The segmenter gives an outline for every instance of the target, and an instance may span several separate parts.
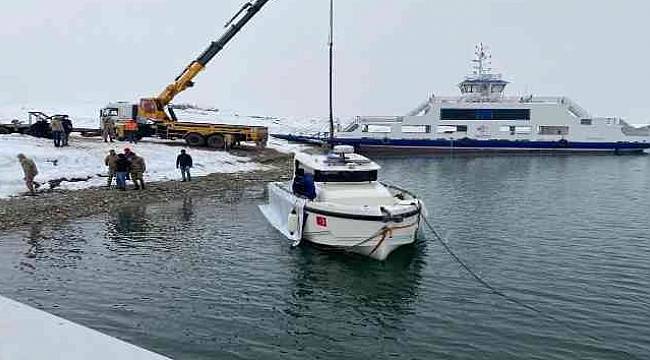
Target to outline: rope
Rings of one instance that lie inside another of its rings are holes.
[[[469,274],[479,283],[489,290],[494,294],[499,296],[510,302],[514,303],[524,308],[534,312],[563,326],[575,334],[586,337],[594,341],[600,341],[597,338],[590,335],[580,333],[572,328],[568,323],[529,304],[523,302],[506,294],[489,283],[482,278],[475,272],[458,256],[454,252],[443,238],[439,234],[433,226],[431,225],[426,217],[422,217],[424,222],[433,234],[435,239],[440,243],[448,254]]]

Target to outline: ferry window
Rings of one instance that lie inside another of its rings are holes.
[[[459,132],[467,132],[468,128],[466,125],[459,125],[456,127],[456,131]]]
[[[504,88],[504,85],[492,85],[492,92],[502,92]]]
[[[377,170],[367,171],[322,171],[316,170],[315,172],[314,181],[319,182],[368,182],[377,180]]]
[[[542,135],[568,135],[569,131],[569,127],[567,126],[539,126],[539,134]]]
[[[456,132],[456,126],[453,126],[441,125],[437,127],[436,132],[439,133],[451,133]]]
[[[531,134],[532,132],[532,127],[528,126],[516,126],[515,129],[515,133],[518,134]]]
[[[447,108],[440,109],[440,119],[443,120],[530,120],[530,109],[469,109]]]
[[[392,126],[367,124],[368,125],[363,125],[363,129],[362,130],[363,132],[378,133],[390,133],[391,131],[391,127]]]
[[[430,126],[428,125],[403,125],[402,128],[402,132],[405,133],[430,133]]]
[[[459,109],[445,108],[440,110],[440,120],[475,120],[476,118],[475,109]]]
[[[493,119],[493,110],[491,109],[475,109],[476,113],[475,118],[477,120],[489,120]]]
[[[580,122],[581,125],[592,125],[592,119],[581,119]]]

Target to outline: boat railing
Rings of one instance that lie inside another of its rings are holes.
[[[502,96],[498,98],[497,102],[512,103],[546,103],[565,104],[570,105],[584,113],[587,112],[567,97],[557,96],[537,96],[529,95],[527,96]],[[472,99],[460,96],[437,96],[431,98],[431,102],[436,103],[451,103],[474,102]],[[488,102],[496,102],[494,101],[485,101]]]
[[[358,124],[362,122],[365,123],[389,123],[402,122],[404,117],[402,116],[356,116],[354,121]]]
[[[408,190],[407,190],[396,185],[392,184],[382,181],[380,181],[380,184],[390,189],[396,190],[400,192],[404,193],[410,196],[414,199],[418,199],[417,195],[416,195]]]

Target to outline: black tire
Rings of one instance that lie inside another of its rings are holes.
[[[191,146],[204,146],[205,144],[205,138],[201,135],[197,133],[190,133],[185,136],[185,140],[188,145]]]
[[[225,141],[224,136],[220,134],[216,134],[209,136],[207,139],[207,146],[211,148],[220,149],[224,149],[226,144]]]

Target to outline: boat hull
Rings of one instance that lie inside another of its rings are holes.
[[[445,139],[410,139],[368,138],[349,138],[339,137],[334,139],[334,144],[351,145],[361,151],[370,151],[393,152],[399,151],[418,152],[578,152],[641,153],[646,149],[650,149],[650,143],[640,142],[585,142],[563,141],[527,141],[493,140],[473,139],[467,138],[455,140]],[[327,141],[321,137],[285,134],[274,134],[273,137],[295,142],[312,144]]]
[[[352,214],[338,215],[329,213],[325,214],[308,209],[304,210],[306,215],[303,239],[319,246],[340,249],[382,261],[386,259],[393,251],[401,246],[411,244],[416,240],[420,225],[421,217],[419,211],[398,221],[383,221],[379,219],[355,219]]]
[[[391,252],[403,245],[412,244],[416,239],[422,218],[425,214],[424,208],[419,200],[415,199],[408,205],[384,206],[385,213],[373,212],[364,207],[359,207],[354,211],[339,212],[328,210],[327,205],[310,201],[292,194],[287,183],[277,182],[268,184],[269,204],[260,205],[260,209],[271,225],[292,241],[294,246],[299,244],[302,239],[321,247],[337,249],[358,254],[380,260],[385,260]],[[297,229],[291,229],[287,219],[292,212],[297,214]]]

